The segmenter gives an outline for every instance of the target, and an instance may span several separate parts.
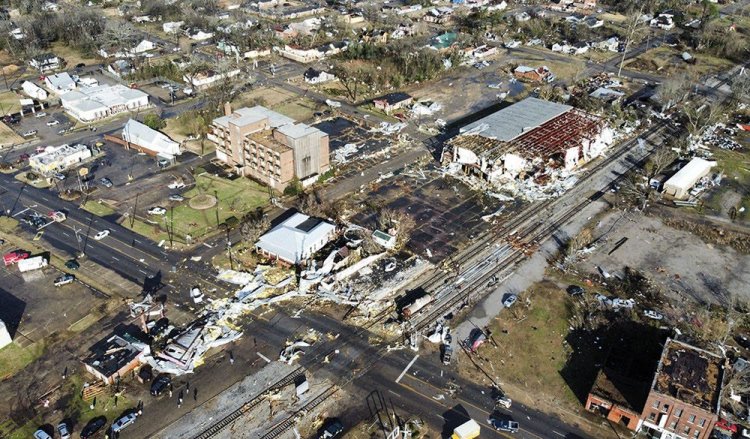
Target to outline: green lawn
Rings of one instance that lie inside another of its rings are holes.
[[[724,175],[721,185],[710,193],[704,200],[704,212],[711,214],[720,214],[722,199],[725,193],[732,191],[743,195],[741,206],[745,208],[745,211],[738,214],[738,219],[745,221],[750,220],[750,193],[747,192],[750,185],[750,154],[745,150],[734,151],[724,150],[717,148],[713,150],[713,158],[717,163],[716,171],[721,171]],[[742,142],[744,147],[747,147],[750,142]]]
[[[94,200],[89,200],[83,205],[83,209],[95,215],[102,217],[111,215],[116,214],[115,210],[109,206],[101,202]]]
[[[196,210],[189,206],[188,200],[167,213],[167,218],[174,226],[176,240],[183,241],[186,233],[195,238],[206,235],[217,229],[217,211],[219,225],[231,217],[240,218],[249,212],[269,204],[269,189],[247,178],[238,178],[232,181],[204,173],[196,176],[196,185],[183,195],[188,199],[201,194],[215,195],[219,201],[217,206],[202,210]],[[171,219],[170,215],[175,215]]]
[[[287,101],[273,108],[273,110],[299,121],[304,121],[313,117],[314,112],[320,110],[312,100],[306,98],[302,98],[291,101]]]

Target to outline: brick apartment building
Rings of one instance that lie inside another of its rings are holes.
[[[642,422],[640,431],[645,433],[647,438],[666,439],[704,439],[709,438],[717,420],[720,407],[722,385],[726,363],[723,357],[676,340],[668,339],[666,343],[641,416]]]
[[[299,123],[288,117],[261,106],[239,109],[233,112],[230,106],[226,103],[224,116],[214,119],[208,138],[217,144],[217,158],[233,167],[238,174],[252,178],[282,192],[293,179],[297,178],[304,183],[315,180],[317,176],[329,170],[329,138],[327,134],[313,127]]]

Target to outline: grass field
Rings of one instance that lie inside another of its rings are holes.
[[[24,347],[20,346],[14,342],[0,350],[0,372],[1,370],[0,379],[11,376],[32,362],[44,352],[45,346],[43,341],[39,341]]]
[[[77,50],[59,42],[51,44],[50,51],[51,52],[64,59],[68,68],[72,68],[81,63],[88,65],[99,61],[92,55],[85,55]]]
[[[21,108],[20,100],[27,97],[11,91],[0,92],[0,113],[4,115],[19,112]],[[7,139],[3,139],[3,143],[7,142]],[[7,127],[4,123],[3,126]]]
[[[738,219],[745,221],[750,220],[750,179],[750,154],[746,150],[732,151],[715,148],[712,159],[717,161],[716,171],[722,172],[724,176],[721,185],[710,193],[705,199],[704,211],[710,214],[723,215],[725,196],[740,200],[738,208],[744,207],[744,211],[738,214]],[[745,148],[750,145],[750,141],[744,143]]]
[[[258,88],[245,93],[240,94],[232,103],[234,108],[239,108],[247,106],[261,105],[272,108],[295,97],[294,93],[279,88],[273,87],[271,88]]]
[[[215,195],[218,200],[217,206],[202,210],[193,209],[186,203],[174,208],[173,213],[174,217],[170,219],[174,227],[176,237],[183,239],[186,234],[196,237],[202,236],[217,229],[217,212],[218,214],[218,223],[222,223],[232,216],[239,219],[245,214],[259,207],[265,206],[269,200],[268,189],[249,179],[243,178],[238,178],[232,181],[204,173],[196,176],[196,182],[195,187],[183,194],[188,199],[201,194]],[[172,213],[168,211],[167,215],[168,219]]]
[[[314,112],[321,110],[315,102],[306,98],[301,98],[285,102],[272,108],[273,110],[292,118],[297,121],[304,121],[313,117]]]
[[[90,200],[83,204],[83,209],[95,215],[102,217],[116,214],[116,211],[114,209],[103,203],[95,200]]]
[[[669,75],[687,71],[699,76],[718,73],[729,68],[733,65],[730,61],[717,57],[705,54],[698,54],[690,52],[696,59],[696,64],[689,64],[682,60],[681,55],[682,52],[676,49],[662,46],[649,50],[643,54],[626,63],[625,66],[631,69],[638,70],[650,73],[658,73],[664,75]]]

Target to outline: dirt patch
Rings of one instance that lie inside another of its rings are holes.
[[[216,205],[217,201],[216,197],[212,195],[206,194],[199,194],[189,200],[189,206],[194,209],[199,210],[205,210],[213,207]]]

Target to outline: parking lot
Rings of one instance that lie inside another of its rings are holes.
[[[76,281],[59,287],[54,286],[55,279],[61,276],[62,272],[50,266],[22,273],[16,265],[0,267],[0,299],[4,305],[0,309],[0,318],[9,325],[15,340],[23,346],[42,340],[52,334],[61,331],[76,330],[76,324],[81,325],[84,318],[98,306],[106,303],[106,298],[97,294],[82,283]],[[3,255],[16,249],[9,244],[0,246]],[[84,263],[79,270],[87,269]]]
[[[71,120],[60,107],[51,107],[35,114],[29,114],[24,117],[17,123],[9,125],[16,133],[27,141],[33,141],[37,140],[49,144],[62,142],[62,135],[69,130],[75,125],[75,121]]]

